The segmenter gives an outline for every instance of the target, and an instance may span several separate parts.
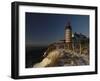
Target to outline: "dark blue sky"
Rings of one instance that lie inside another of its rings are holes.
[[[88,36],[89,36],[89,16],[79,15],[75,15],[59,14],[52,14],[36,13],[26,13],[26,44],[31,45],[48,45],[56,41],[58,41],[64,39],[64,29],[68,21],[70,21],[72,27],[72,31],[75,32],[83,33],[84,34]]]

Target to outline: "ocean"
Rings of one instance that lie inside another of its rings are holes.
[[[25,65],[26,63],[25,67],[28,68],[32,68],[34,64],[38,63],[38,62],[42,61],[43,57],[44,59],[43,55],[46,50],[47,50],[47,46],[26,46],[26,50],[25,61]]]

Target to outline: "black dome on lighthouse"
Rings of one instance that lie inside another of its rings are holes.
[[[70,23],[69,21],[65,27],[65,29],[69,29],[72,30]]]

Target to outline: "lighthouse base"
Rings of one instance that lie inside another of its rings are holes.
[[[65,43],[65,49],[70,50],[72,50],[72,43]]]

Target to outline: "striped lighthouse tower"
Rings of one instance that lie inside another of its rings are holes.
[[[65,40],[66,48],[68,49],[72,49],[72,29],[69,21],[65,27]]]

